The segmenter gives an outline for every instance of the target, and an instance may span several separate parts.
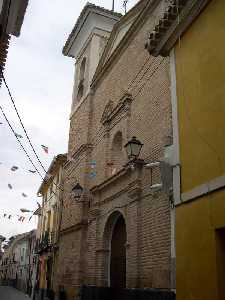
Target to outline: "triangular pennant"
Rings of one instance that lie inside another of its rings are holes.
[[[19,169],[18,168],[17,166],[12,166],[11,171],[15,171]]]
[[[23,138],[23,136],[17,133],[15,133],[15,136],[18,138]]]
[[[41,145],[41,146],[44,151],[44,152],[48,154],[48,147],[44,145]]]
[[[28,170],[29,172],[33,174],[37,172],[34,170]]]

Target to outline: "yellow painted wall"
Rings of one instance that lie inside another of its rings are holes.
[[[218,256],[218,252],[216,240],[216,231],[221,228],[225,228],[225,189],[200,198],[197,200],[181,205],[176,208],[176,248],[177,280],[177,300],[225,300],[225,295],[218,297],[219,292],[218,287],[220,277],[218,273],[221,265],[225,268],[225,263]],[[223,286],[225,286],[225,278],[224,276]],[[225,259],[225,251],[223,254],[223,259]]]
[[[224,140],[225,126],[225,24],[225,0],[212,0],[199,17],[195,21],[177,44],[175,49],[177,80],[178,108],[180,132],[180,154],[182,169],[182,193],[215,177],[222,176],[225,172],[225,144]]]
[[[181,193],[185,192],[214,178],[225,174],[225,0],[212,0],[202,13],[194,22],[176,45],[175,50],[177,82],[178,111],[180,146],[181,174]],[[177,266],[177,300],[225,300],[225,288],[225,272],[221,271],[221,265],[225,271],[225,246],[221,247],[218,237],[218,229],[225,228],[225,190],[221,190],[176,207],[176,244]]]

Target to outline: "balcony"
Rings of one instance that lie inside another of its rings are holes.
[[[56,242],[56,232],[52,231],[53,232],[46,231],[40,240],[37,240],[35,248],[35,253],[39,253],[38,254],[45,252],[51,252],[53,249]]]

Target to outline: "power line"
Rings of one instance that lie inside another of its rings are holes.
[[[15,102],[13,98],[9,87],[4,76],[2,69],[0,68],[1,75],[3,79],[3,81],[6,87],[12,103],[13,105],[19,120],[24,132],[29,143],[38,161],[45,173],[46,174],[48,173],[44,166],[43,165],[39,157],[36,152],[29,136],[28,135],[27,131],[23,123],[17,108]],[[52,183],[59,189],[62,191],[64,190],[62,189],[53,181]]]
[[[20,116],[17,108],[15,104],[15,102],[13,98],[10,90],[3,73],[2,69],[0,68],[1,75],[3,79],[3,81],[6,87],[12,103],[13,105],[19,120],[21,125],[23,129],[27,139],[37,159],[45,173],[47,173],[47,172],[39,158],[33,146],[29,136],[28,135],[27,130],[26,130],[24,125]]]
[[[20,146],[26,155],[32,165],[36,171],[40,176],[42,179],[43,181],[44,179],[42,175],[36,167],[26,150],[17,136],[17,135],[11,124],[8,119],[2,107],[0,105],[0,108],[5,119],[7,123],[17,140],[20,145]]]

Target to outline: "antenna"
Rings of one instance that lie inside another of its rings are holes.
[[[114,13],[115,0],[112,0],[112,10]]]
[[[125,15],[127,12],[127,6],[128,0],[124,0],[123,2],[123,6],[125,11]]]

